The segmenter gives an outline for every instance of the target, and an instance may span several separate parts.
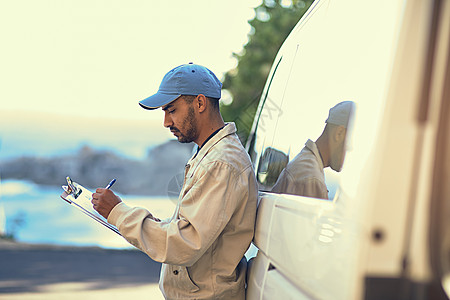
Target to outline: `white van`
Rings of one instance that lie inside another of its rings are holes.
[[[447,299],[450,289],[450,0],[341,0],[316,0],[285,41],[275,60],[262,95],[247,147],[252,158],[261,188],[254,242],[257,252],[249,269],[247,299]],[[356,108],[347,132],[345,161],[341,172],[324,168],[329,199],[324,199],[270,192],[282,169],[302,150],[308,139],[315,141],[322,132],[330,108],[344,100],[354,101]]]

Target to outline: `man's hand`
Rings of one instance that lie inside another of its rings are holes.
[[[118,203],[122,202],[120,198],[111,191],[111,190],[103,188],[97,188],[95,193],[92,196],[92,200],[93,208],[101,215],[107,219],[111,211]]]

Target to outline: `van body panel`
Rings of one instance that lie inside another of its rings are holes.
[[[435,156],[442,115],[445,91],[449,82],[450,1],[388,0],[374,2],[353,0],[341,1],[321,0],[313,3],[285,41],[276,57],[263,92],[247,146],[255,167],[260,189],[254,244],[259,250],[250,267],[247,297],[253,299],[411,299],[427,299],[431,288],[444,295],[440,281],[449,277],[430,263],[441,258],[429,258],[437,244],[446,245],[450,243],[432,243],[430,229],[446,222],[433,225],[431,199],[438,163]],[[308,139],[315,140],[323,131],[329,108],[344,100],[354,101],[356,109],[347,129],[345,161],[340,172],[324,168],[329,199],[318,199],[284,193],[272,193],[271,188],[288,162],[294,160]],[[448,241],[449,230],[439,229]]]
[[[433,277],[433,271],[431,267],[429,256],[438,245],[430,243],[430,236],[435,232],[430,232],[435,227],[430,225],[433,217],[431,212],[430,199],[433,199],[433,181],[439,180],[433,176],[436,168],[444,165],[437,157],[436,153],[439,139],[438,135],[441,124],[441,118],[450,119],[449,112],[445,110],[445,103],[442,101],[450,101],[449,95],[444,95],[445,88],[450,86],[449,70],[450,36],[450,1],[443,1],[440,6],[436,6],[433,15],[433,20],[436,26],[434,47],[430,49],[431,62],[429,66],[430,70],[428,75],[425,80],[431,79],[427,91],[427,109],[426,122],[419,119],[419,124],[421,132],[421,149],[418,160],[420,162],[416,190],[417,199],[411,226],[411,238],[407,256],[410,264],[409,271],[411,278],[418,282],[428,280]],[[409,256],[415,258],[410,260]],[[425,97],[421,99],[423,101]]]
[[[354,272],[355,264],[355,256],[349,256],[348,254],[355,242],[356,235],[353,229],[345,227],[346,222],[334,203],[327,200],[320,200],[304,197],[296,197],[292,196],[278,197],[272,194],[262,194],[258,211],[256,233],[254,241],[259,250],[258,255],[266,258],[254,261],[255,265],[263,261],[266,266],[268,261],[275,271],[269,273],[278,275],[271,279],[286,277],[304,294],[313,295],[315,290],[319,290],[327,298],[337,297],[343,299],[348,298],[348,294],[343,294],[342,290],[351,290],[342,288],[342,284],[352,284],[353,280],[349,278]],[[260,277],[252,282],[261,287],[264,283],[257,280],[268,280],[269,278]],[[334,276],[338,272],[341,280],[337,281]],[[289,247],[285,244],[289,240]],[[324,287],[323,282],[328,282]]]
[[[378,182],[372,177],[366,177],[370,185],[372,181],[373,191],[369,193],[373,207],[368,216],[371,227],[368,232],[386,232],[385,237],[382,243],[368,243],[369,247],[367,267],[369,273],[380,276],[397,276],[403,271],[405,255],[408,247],[410,236],[411,216],[417,197],[416,184],[421,171],[418,164],[423,141],[423,130],[417,119],[419,106],[422,94],[423,85],[429,33],[431,23],[432,5],[423,1],[407,1],[405,5],[403,21],[398,39],[398,46],[393,65],[391,78],[388,86],[387,99],[382,126],[379,134],[378,151],[373,154],[373,160],[378,163]],[[400,101],[396,99],[408,99],[408,101]]]

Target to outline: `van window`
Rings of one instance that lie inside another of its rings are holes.
[[[285,79],[289,77],[290,65],[285,62],[293,59],[288,55],[277,57],[275,66],[269,75],[269,80],[261,99],[260,107],[257,113],[256,120],[256,132],[252,133],[249,152],[255,165],[260,190],[269,190],[276,181],[279,175],[286,165],[288,160],[288,154],[275,148],[272,148],[272,143],[271,139],[275,133],[277,123],[279,119],[284,114],[281,109],[282,95],[285,84]]]
[[[383,23],[376,17],[371,24],[374,34],[369,34],[350,22],[333,23],[327,16],[327,9],[317,9],[313,17],[306,20],[297,26],[280,50],[278,57],[283,57],[274,74],[270,85],[263,95],[266,99],[260,110],[261,115],[253,137],[252,157],[261,191],[321,198],[334,199],[345,186],[346,193],[355,193],[360,175],[374,147],[376,133],[379,128],[387,90],[391,64],[390,58],[392,49],[391,44],[396,33],[389,29],[394,25],[387,22]],[[352,108],[345,122],[345,138],[332,145],[318,146],[316,142],[324,142],[324,137],[320,140],[326,129],[331,108],[342,102],[352,102]],[[302,165],[315,163],[313,176],[306,178],[305,174],[296,171],[295,166],[298,162]],[[302,175],[305,182],[298,193],[290,191],[289,186],[298,186],[297,179]],[[335,5],[333,1],[326,5]],[[324,179],[320,180],[320,171]],[[282,180],[288,183],[276,183]],[[315,26],[314,31],[308,29]]]

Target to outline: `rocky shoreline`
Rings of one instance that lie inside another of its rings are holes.
[[[64,185],[66,176],[70,176],[75,181],[91,189],[104,186],[113,178],[117,179],[114,190],[123,194],[162,196],[166,196],[170,193],[176,193],[178,188],[176,178],[182,174],[186,163],[193,153],[193,144],[180,144],[174,139],[149,150],[147,157],[141,160],[129,158],[110,151],[98,150],[85,145],[75,155],[70,155],[46,158],[40,157],[20,157],[0,162],[0,175],[2,179],[13,179],[28,180],[38,184],[59,186]]]

